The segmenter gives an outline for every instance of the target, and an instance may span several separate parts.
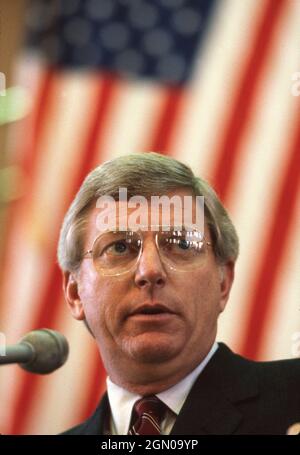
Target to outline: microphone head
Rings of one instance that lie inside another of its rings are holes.
[[[65,337],[60,333],[56,331],[48,329],[38,329],[30,332],[21,339],[20,343],[24,344],[25,343],[30,345],[34,353],[33,359],[25,363],[19,365],[26,370],[33,373],[44,374],[50,373],[63,365],[66,361],[68,357],[69,349],[68,343]]]

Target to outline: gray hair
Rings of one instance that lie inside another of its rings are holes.
[[[239,246],[238,236],[226,210],[223,206],[215,192],[206,181],[194,175],[190,167],[173,158],[153,152],[142,152],[119,157],[108,161],[97,167],[87,175],[65,216],[61,230],[58,247],[58,261],[62,270],[73,272],[79,269],[84,251],[84,236],[88,220],[88,216],[97,199],[101,196],[112,196],[117,200],[119,193],[119,188],[127,188],[128,197],[138,194],[150,199],[151,195],[161,195],[169,191],[184,188],[192,190],[194,196],[204,196],[204,209],[205,217],[212,239],[214,255],[220,264],[224,264],[230,260],[234,261],[238,258]]]

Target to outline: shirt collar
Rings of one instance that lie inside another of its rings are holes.
[[[130,422],[132,409],[134,404],[141,396],[130,392],[112,382],[109,377],[106,378],[107,390],[112,416],[112,424],[114,425],[116,434],[127,434]],[[215,342],[207,355],[201,363],[190,373],[178,383],[166,390],[156,395],[163,402],[177,415],[178,415],[188,394],[197,378],[215,353],[218,348],[218,344]]]

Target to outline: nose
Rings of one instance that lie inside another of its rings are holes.
[[[144,242],[143,249],[137,265],[135,276],[135,283],[138,287],[142,288],[146,288],[163,287],[166,282],[166,273],[162,263],[154,240],[149,240],[149,242]]]

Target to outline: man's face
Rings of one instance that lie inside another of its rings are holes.
[[[95,337],[108,373],[115,382],[123,383],[119,376],[133,375],[143,381],[143,371],[148,378],[159,374],[179,377],[187,375],[207,354],[216,336],[217,320],[227,301],[233,278],[233,263],[220,267],[217,263],[211,246],[206,246],[206,253],[200,266],[188,271],[174,270],[162,263],[155,242],[155,232],[142,232],[144,241],[143,252],[135,268],[119,276],[103,276],[96,271],[92,259],[84,259],[76,276],[65,273],[65,292],[74,318],[86,320]],[[95,209],[91,212],[85,245],[87,250],[91,248],[94,240],[99,234],[96,224],[98,211]],[[167,194],[183,196],[192,194],[187,190],[178,190]],[[205,240],[211,242],[209,231],[206,225],[205,230]]]

